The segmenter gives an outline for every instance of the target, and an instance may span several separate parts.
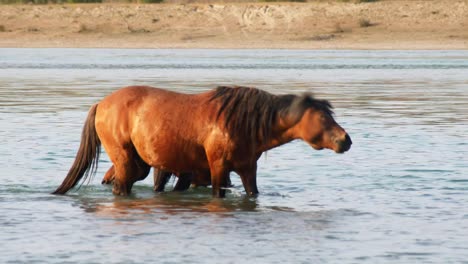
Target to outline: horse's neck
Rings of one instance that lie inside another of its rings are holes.
[[[287,143],[293,140],[297,139],[292,129],[288,129],[288,130],[283,131],[275,135],[265,142],[264,143],[259,145],[258,152],[261,153],[267,151],[271,149]]]

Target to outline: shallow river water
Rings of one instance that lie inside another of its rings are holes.
[[[279,50],[119,50],[97,49],[0,49],[0,263],[242,263],[246,261],[253,263],[468,263],[468,51],[301,51]],[[48,194],[60,184],[73,161],[80,139],[81,128],[90,106],[119,87],[136,84],[150,85],[188,93],[204,91],[219,85],[250,85],[276,93],[300,93],[311,90],[316,97],[330,100],[335,107],[336,119],[350,134],[354,144],[348,153],[339,155],[327,150],[315,151],[303,142],[296,141],[270,151],[259,159],[258,180],[260,194],[258,198],[246,198],[239,177],[232,175],[234,185],[225,199],[212,199],[210,188],[195,188],[183,193],[153,193],[151,176],[135,185],[132,197],[113,197],[110,186],[102,186],[99,181],[110,164],[105,154],[96,176],[79,190],[62,197]]]

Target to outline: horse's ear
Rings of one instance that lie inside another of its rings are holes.
[[[299,122],[303,115],[305,111],[308,107],[310,103],[311,99],[311,94],[307,93],[302,94],[304,95],[299,96],[295,96],[288,108],[287,107],[286,111],[282,111],[281,115],[280,116],[286,126],[290,127],[294,125]]]

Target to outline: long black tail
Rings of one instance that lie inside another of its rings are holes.
[[[96,111],[98,104],[94,104],[90,109],[82,131],[81,142],[74,162],[63,182],[52,194],[64,194],[72,188],[84,177],[86,179],[90,175],[94,174],[97,170],[100,153],[100,147],[101,143],[95,128],[95,121]]]

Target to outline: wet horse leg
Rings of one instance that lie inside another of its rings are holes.
[[[193,173],[181,173],[178,178],[178,180],[173,190],[174,191],[183,191],[187,190],[190,186],[192,181],[193,175]]]
[[[236,170],[236,171],[240,176],[245,190],[248,196],[257,196],[259,192],[257,187],[256,176],[256,172],[257,168],[256,164],[253,166],[248,167]]]
[[[172,173],[167,171],[156,169],[154,171],[154,189],[156,192],[160,192],[164,191],[165,186],[169,180],[172,175]],[[193,173],[183,173],[178,176],[178,178],[177,182],[174,188],[174,191],[183,191],[187,190],[195,179],[195,174]],[[208,183],[203,184],[199,184],[201,183],[194,181],[197,183],[194,185],[201,185],[205,186],[210,185],[210,179],[208,179]]]
[[[225,196],[226,189],[228,186],[229,170],[226,169],[226,167],[215,163],[210,165],[211,180],[213,196],[219,198],[224,198]]]
[[[101,184],[112,184],[115,178],[115,168],[113,164],[106,173],[101,182]],[[140,180],[144,180],[146,178],[146,174],[145,176],[139,179]]]
[[[218,142],[214,141],[205,149],[210,171],[211,178],[212,192],[213,197],[221,198],[225,197],[226,188],[228,187],[228,181],[229,177],[230,167],[228,163],[225,158],[225,153],[222,151],[220,151],[220,145],[223,146],[227,142]]]
[[[206,187],[210,185],[211,185],[211,177],[209,172],[194,172],[193,174],[191,186],[196,187],[201,187],[199,186]],[[228,187],[232,187],[235,185],[233,185],[229,176],[228,174],[227,181],[227,185]]]
[[[114,195],[121,195],[125,196],[130,194],[133,184],[137,181],[144,179],[149,174],[150,166],[143,161],[138,155],[135,150],[126,150],[119,153],[118,157],[114,157],[115,175],[113,190]]]
[[[170,172],[158,169],[155,168],[154,171],[153,175],[154,179],[154,191],[159,192],[163,192],[165,187],[165,186],[169,180],[172,174],[172,172]]]
[[[110,184],[114,181],[115,175],[115,167],[112,165],[106,173],[101,182],[101,184]]]
[[[199,187],[201,186],[206,187],[210,185],[211,185],[211,176],[209,172],[210,171],[197,171],[193,173],[191,185],[191,186],[195,187]]]

